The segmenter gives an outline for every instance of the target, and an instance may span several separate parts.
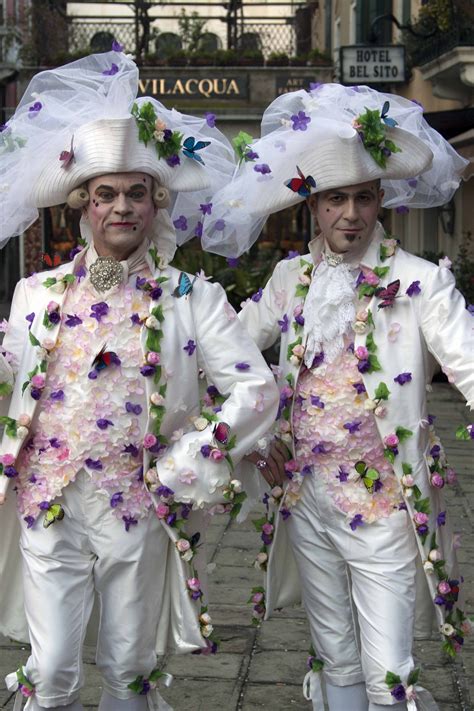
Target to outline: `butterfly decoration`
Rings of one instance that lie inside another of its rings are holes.
[[[308,197],[311,193],[311,189],[316,187],[316,182],[313,177],[309,175],[306,178],[300,168],[296,166],[299,176],[298,178],[294,178],[286,182],[285,184],[289,189],[303,197]]]
[[[194,137],[189,137],[184,140],[182,150],[185,156],[189,158],[193,159],[204,165],[204,162],[201,156],[195,152],[198,151],[210,145],[210,141],[196,141]]]
[[[400,286],[400,280],[398,279],[388,284],[387,288],[380,288],[375,291],[375,295],[379,298],[382,299],[382,303],[378,304],[378,309],[382,308],[393,307],[395,299],[399,290]]]
[[[397,121],[387,116],[390,106],[390,105],[389,101],[385,101],[382,108],[381,117],[382,121],[388,126],[392,128],[398,125]]]
[[[68,168],[71,163],[74,159],[74,149],[73,144],[74,136],[71,137],[71,142],[69,151],[66,150],[61,152],[59,159],[62,163],[62,168]]]
[[[357,472],[360,476],[362,481],[368,492],[372,494],[377,490],[376,486],[376,482],[380,482],[380,476],[379,472],[375,468],[367,467],[364,461],[357,461],[354,466]]]
[[[42,253],[42,260],[47,266],[51,268],[59,266],[61,263],[61,258],[59,254],[55,253],[53,257],[46,253]]]
[[[230,428],[228,424],[224,422],[220,422],[215,426],[213,434],[216,440],[221,444],[227,444],[229,440]]]
[[[47,528],[54,523],[63,519],[65,514],[63,509],[61,505],[57,504],[52,504],[47,510],[44,515],[43,524],[44,528]]]
[[[111,351],[106,351],[106,345],[104,345],[99,353],[95,357],[92,364],[93,369],[98,372],[113,364],[120,365],[120,360],[115,352]]]
[[[194,284],[197,278],[197,275],[192,282],[187,274],[182,271],[179,276],[178,285],[173,292],[173,296],[177,298],[181,298],[183,296],[188,296],[192,292]]]

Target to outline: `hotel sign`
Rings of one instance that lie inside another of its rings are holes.
[[[166,97],[171,97],[185,99],[203,98],[210,99],[242,100],[248,98],[248,75],[233,77],[227,76],[211,77],[187,76],[181,72],[178,76],[171,76],[152,78],[143,78],[139,80],[139,94],[143,96]]]
[[[388,45],[384,46],[376,45],[368,46],[357,45],[340,47],[341,83],[350,85],[363,84],[388,84],[405,82],[405,47],[401,45]]]

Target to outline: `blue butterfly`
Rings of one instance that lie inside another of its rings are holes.
[[[387,115],[390,107],[390,105],[389,101],[386,101],[383,105],[381,114],[381,118],[384,123],[390,127],[394,127],[398,125],[398,123]]]
[[[194,283],[195,283],[197,277],[196,276],[192,282],[187,274],[182,271],[179,276],[178,286],[174,289],[173,293],[173,297],[180,298],[183,296],[188,296],[192,292]]]
[[[202,160],[201,156],[194,152],[201,150],[209,145],[210,145],[210,141],[196,141],[194,137],[189,137],[184,140],[183,145],[183,151],[184,155],[199,162],[204,165],[204,161]]]

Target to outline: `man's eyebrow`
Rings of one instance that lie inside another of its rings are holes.
[[[141,183],[137,183],[127,188],[127,192],[141,188],[147,190],[148,186],[145,184]],[[99,190],[104,189],[114,192],[116,192],[116,188],[113,187],[105,184],[101,184],[95,188],[95,193]]]

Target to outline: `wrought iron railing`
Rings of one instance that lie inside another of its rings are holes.
[[[456,26],[448,31],[437,34],[423,41],[418,41],[415,46],[411,48],[410,55],[413,66],[422,66],[438,58],[442,55],[459,46],[474,46],[474,24],[468,23],[462,26]]]

